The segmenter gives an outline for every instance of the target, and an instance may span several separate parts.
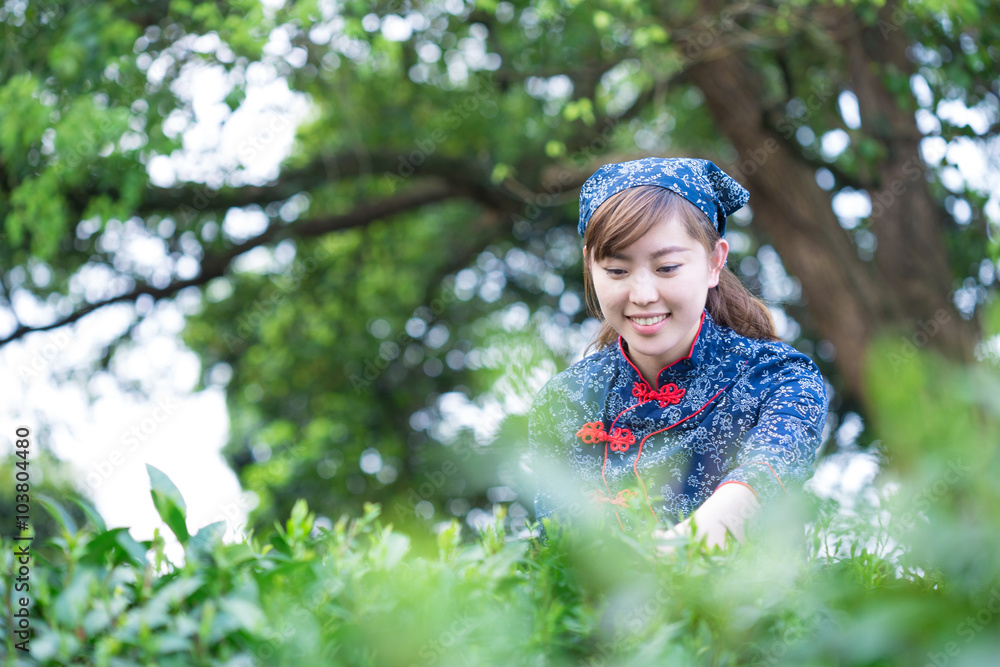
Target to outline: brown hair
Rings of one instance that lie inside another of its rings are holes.
[[[716,228],[699,208],[681,196],[663,187],[646,185],[628,188],[607,199],[593,214],[588,223],[584,238],[589,257],[584,262],[584,279],[586,298],[591,314],[603,323],[591,347],[603,349],[617,340],[618,334],[604,319],[597,299],[590,267],[590,261],[599,261],[622,250],[641,238],[659,221],[678,217],[684,224],[688,234],[703,245],[710,256],[721,238]],[[731,328],[741,335],[755,339],[778,340],[773,321],[765,304],[753,295],[739,279],[726,266],[720,271],[719,284],[708,291],[706,309],[717,324]]]

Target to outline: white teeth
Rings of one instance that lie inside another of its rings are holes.
[[[655,317],[651,318],[629,318],[638,324],[641,325],[647,326],[655,324],[663,320],[668,316],[665,315]]]

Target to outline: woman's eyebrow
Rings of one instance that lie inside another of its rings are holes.
[[[669,246],[660,249],[651,254],[650,257],[654,259],[658,258],[665,255],[676,253],[688,252],[690,250],[688,248],[680,246]]]
[[[650,259],[656,259],[665,255],[684,252],[689,252],[688,248],[680,246],[667,246],[656,251],[650,254]],[[610,253],[606,256],[611,259],[624,260],[630,260],[631,256],[621,253]]]

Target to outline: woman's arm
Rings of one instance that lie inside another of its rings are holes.
[[[732,532],[735,538],[743,542],[746,522],[760,510],[760,503],[786,493],[785,484],[802,482],[809,477],[821,440],[827,412],[828,399],[823,378],[813,362],[803,355],[796,353],[786,358],[756,367],[748,385],[763,394],[763,402],[757,424],[746,433],[736,458],[736,466],[723,479],[715,491],[693,514],[699,537],[705,536],[710,547],[724,545],[727,532]],[[667,531],[657,531],[659,537],[691,535],[691,517]],[[666,546],[660,551],[669,551],[672,547]]]
[[[722,485],[689,517],[668,531],[658,529],[654,534],[657,538],[666,539],[683,536],[691,536],[692,518],[697,527],[696,540],[704,536],[709,547],[724,546],[727,532],[731,532],[738,541],[744,542],[746,523],[756,515],[760,508],[756,495],[749,487],[741,483],[727,483]],[[671,552],[674,546],[666,544],[659,547],[661,553]]]
[[[786,494],[791,487],[798,487],[810,477],[821,443],[829,405],[824,379],[813,362],[798,352],[783,358],[775,358],[754,368],[747,380],[747,388],[761,396],[761,404],[756,424],[744,434],[735,458],[735,466],[721,480],[722,485],[737,482],[747,485],[762,503]]]

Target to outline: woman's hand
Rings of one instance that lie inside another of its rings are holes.
[[[692,519],[697,528],[695,539],[706,538],[707,547],[724,546],[727,532],[731,532],[738,542],[744,542],[746,522],[755,516],[760,507],[754,492],[746,485],[735,483],[730,483],[721,486],[689,517],[669,530],[656,529],[653,535],[659,540],[671,540],[681,537],[692,537]],[[672,553],[675,547],[671,544],[661,544],[658,548],[658,554]]]

